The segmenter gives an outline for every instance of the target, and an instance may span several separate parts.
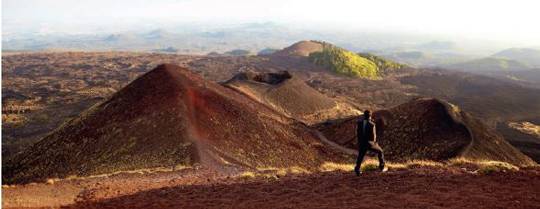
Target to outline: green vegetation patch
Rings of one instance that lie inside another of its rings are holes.
[[[317,52],[313,52],[309,54],[309,60],[314,64],[337,73],[352,77],[374,78],[379,79],[382,73],[389,72],[396,69],[408,68],[409,66],[394,62],[392,60],[383,58],[370,53],[355,53],[325,42],[319,41],[311,41],[322,45],[324,50]]]
[[[403,64],[397,63],[389,59],[383,58],[370,53],[358,53],[358,55],[372,62],[376,65],[379,72],[379,73],[384,72],[388,72],[397,69],[408,68],[409,66]]]
[[[314,52],[309,54],[309,60],[316,65],[320,66],[324,68],[335,72],[341,74],[352,77],[376,78],[380,78],[376,64],[373,62],[354,53],[335,46],[326,44],[323,51],[319,52]]]
[[[519,168],[515,166],[505,162],[491,161],[487,161],[489,162],[483,162],[480,167],[477,171],[477,173],[482,174],[490,174],[502,172],[513,171],[517,171],[520,169]]]

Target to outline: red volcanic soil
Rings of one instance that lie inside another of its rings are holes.
[[[148,190],[128,195],[102,199],[82,199],[76,204],[69,207],[116,208],[219,208],[223,207],[242,208],[366,208],[431,208],[435,207],[454,208],[537,208],[540,204],[540,197],[537,190],[540,186],[540,170],[536,168],[530,168],[516,172],[498,173],[491,175],[485,175],[475,174],[458,167],[437,168],[433,167],[416,167],[416,168],[393,170],[383,174],[376,172],[367,172],[358,177],[354,176],[352,172],[339,172],[317,173],[309,175],[297,175],[285,176],[273,181],[262,177],[251,180],[231,179],[224,179],[206,184],[190,185],[179,185]],[[110,188],[92,190],[101,197],[104,193],[115,194],[123,189],[118,187]]]
[[[455,157],[464,157],[472,159],[487,159],[507,162],[521,166],[532,166],[537,164],[503,139],[501,135],[482,121],[473,117],[466,112],[455,106],[440,100],[425,98],[419,98],[386,110],[379,110],[374,112],[374,119],[377,125],[377,139],[385,151],[386,158],[395,161],[405,161],[411,159],[426,159],[438,161],[449,159]],[[317,127],[328,139],[346,147],[356,148],[356,136],[355,129],[357,121],[362,120],[361,116],[333,122],[332,124],[322,124]]]
[[[311,170],[328,161],[342,162],[353,159],[326,145],[306,126],[282,115],[269,107],[230,89],[204,79],[188,70],[174,65],[164,64],[140,77],[118,92],[105,102],[95,106],[80,116],[66,123],[43,139],[8,161],[3,168],[3,184],[16,184],[43,181],[49,178],[64,178],[72,176],[85,176],[148,168],[202,165],[203,168],[211,169],[218,173],[235,172],[237,167],[284,167],[299,166]]]

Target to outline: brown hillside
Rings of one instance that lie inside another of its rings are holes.
[[[325,121],[330,118],[333,119],[356,114],[350,106],[338,103],[327,97],[309,86],[299,78],[286,71],[275,73],[258,73],[250,71],[238,74],[226,82],[225,85],[243,93],[254,99],[267,105],[286,115],[297,119],[309,124]]]
[[[285,48],[282,50],[274,52],[273,55],[284,56],[301,56],[305,57],[309,56],[310,53],[315,52],[322,51],[323,49],[323,44],[312,41],[300,41],[290,46]]]
[[[42,181],[48,178],[61,178],[73,175],[83,176],[146,168],[200,165],[220,171],[226,165],[241,165],[249,167],[258,167],[271,166],[280,167],[299,166],[310,169],[315,168],[324,161],[343,160],[343,155],[324,145],[304,126],[285,117],[271,109],[236,92],[206,80],[186,69],[173,65],[162,65],[137,79],[103,103],[96,105],[79,117],[68,122],[23,152],[12,158],[3,168],[3,183],[21,183],[35,181]]]
[[[387,158],[394,161],[402,161],[413,159],[445,160],[455,157],[465,157],[473,159],[486,159],[503,161],[522,166],[536,165],[533,161],[504,140],[500,134],[480,120],[471,116],[466,112],[451,104],[435,99],[419,98],[387,110],[374,111],[374,119],[378,127],[377,132],[378,140],[385,152]],[[363,117],[360,116],[340,121],[329,125],[322,125],[318,128],[331,140],[349,148],[356,148],[356,142],[355,123]]]

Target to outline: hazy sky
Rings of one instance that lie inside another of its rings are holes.
[[[40,29],[63,30],[72,30],[94,26],[112,26],[121,30],[123,25],[129,23],[152,24],[157,22],[165,25],[181,23],[206,23],[210,24],[258,22],[268,21],[337,30],[354,30],[401,31],[428,34],[440,34],[465,38],[479,38],[496,41],[503,41],[540,46],[540,5],[534,1],[515,0],[507,1],[455,0],[442,1],[432,0],[371,0],[367,1],[355,0],[348,1],[338,0],[298,0],[294,1],[282,0],[267,0],[263,1],[247,0],[151,0],[146,1],[136,0],[94,0],[90,1],[72,0],[2,0],[2,13],[3,33],[23,31],[27,28],[34,27]]]

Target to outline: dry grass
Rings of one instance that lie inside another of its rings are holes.
[[[516,122],[512,122],[508,124],[509,127],[534,136],[540,137],[540,125],[536,125],[532,123],[528,122],[520,122],[522,123]]]
[[[407,165],[402,163],[387,163],[386,166],[390,169],[402,169],[407,168]]]
[[[5,124],[9,124],[15,126],[22,127],[24,123],[27,119],[24,115],[20,114],[2,114],[2,123]]]
[[[166,167],[158,167],[154,168],[140,169],[123,171],[119,171],[107,174],[97,175],[93,176],[83,177],[84,178],[101,177],[104,177],[111,176],[119,174],[143,174],[147,173],[166,172],[176,171],[193,168],[191,166],[179,165],[174,165],[176,166]],[[76,177],[79,178],[81,177]]]
[[[355,165],[353,164],[344,164],[329,162],[325,162],[320,166],[318,170],[322,172],[339,171],[353,171]]]
[[[56,178],[50,178],[46,180],[46,183],[49,184],[53,184],[61,180],[62,179]]]
[[[442,167],[444,166],[443,163],[433,161],[421,160],[411,160],[405,163],[405,164],[407,168],[412,167]]]
[[[276,180],[280,178],[276,175],[269,174],[265,174],[264,177],[270,180]]]
[[[245,172],[241,174],[240,173],[240,178],[245,179],[251,179],[255,178],[256,174],[255,176],[255,173],[251,172]]]
[[[517,171],[519,170],[519,167],[506,162],[495,161],[482,159],[469,159],[460,157],[458,158],[454,158],[449,160],[443,164],[441,163],[431,162],[427,161],[428,164],[433,163],[440,164],[437,166],[455,166],[474,165],[480,167],[474,172],[480,174],[488,174],[500,172]]]
[[[362,165],[360,169],[361,172],[378,171],[379,170],[379,166],[378,163],[369,162],[366,162],[362,163]]]
[[[480,167],[474,172],[480,174],[491,174],[500,172],[519,171],[518,167],[508,163],[504,162],[484,160],[474,160],[460,157],[451,159],[443,163],[439,162],[423,160],[413,160],[402,163],[387,163],[386,166],[390,169],[403,169],[417,167],[434,167],[457,166],[461,166],[471,164]],[[303,168],[294,166],[294,167],[283,168],[273,167],[263,167],[259,168],[254,172],[250,171],[244,172],[239,175],[239,178],[248,180],[258,177],[263,177],[269,180],[278,180],[282,176],[289,174],[310,174],[311,172]],[[136,173],[142,174],[163,171],[172,171],[172,168],[155,168],[151,169],[144,169],[128,171],[121,171],[113,173],[86,177],[78,177],[73,175],[63,179],[55,178],[47,179],[46,183],[53,184],[59,181],[65,180],[89,178],[104,177],[125,173],[131,174]],[[355,164],[347,164],[331,162],[324,162],[318,169],[319,172],[324,172],[341,171],[350,172],[354,171]],[[367,159],[362,164],[361,171],[364,172],[379,171],[379,164],[377,159]],[[176,170],[188,169],[191,167],[183,166],[178,166],[173,169]]]
[[[111,173],[96,175],[87,176],[81,177],[74,175],[64,178],[50,178],[46,180],[46,183],[51,184],[53,184],[59,181],[68,180],[82,179],[97,178],[108,177],[121,174],[143,174],[147,173],[166,172],[176,171],[193,168],[189,166],[179,165],[177,165],[173,167],[162,167],[143,169],[131,170],[119,171]]]
[[[460,166],[470,164],[475,165],[479,167],[475,172],[475,173],[482,174],[489,174],[501,172],[516,171],[520,170],[518,169],[520,168],[516,166],[506,162],[495,161],[482,159],[470,159],[459,157],[461,158],[457,158],[451,159],[447,162],[448,165],[455,166]]]
[[[308,174],[311,173],[311,172],[306,169],[299,167],[294,166],[289,168],[288,167],[288,171],[291,173],[295,174],[304,173]]]
[[[320,166],[318,170],[322,172],[339,171],[353,171],[355,166],[355,164],[345,164],[330,162],[325,162]],[[377,160],[371,159],[366,159],[362,164],[361,170],[362,172],[367,171],[374,171],[379,170],[379,164]],[[407,165],[399,163],[387,163],[386,166],[391,169],[396,169],[405,168],[408,166]]]
[[[258,177],[263,177],[269,180],[276,180],[280,178],[280,176],[284,176],[290,174],[310,174],[311,172],[306,169],[299,167],[294,166],[292,167],[285,168],[273,167],[260,167],[255,171],[246,171],[239,175],[239,178],[246,179],[252,179]]]
[[[478,163],[474,160],[468,159],[463,157],[459,157],[457,158],[453,158],[447,161],[446,163],[447,165],[458,166],[468,164],[474,164]]]
[[[440,168],[448,166],[461,166],[469,164],[478,166],[479,168],[475,173],[483,174],[487,174],[497,172],[517,171],[520,168],[508,163],[504,162],[485,160],[476,160],[464,158],[460,158],[451,159],[445,162],[439,162],[423,160],[412,160],[402,163],[389,163],[387,162],[386,166],[390,169],[401,169],[419,167],[440,167]],[[321,172],[341,171],[352,172],[354,169],[355,164],[343,164],[331,162],[325,162],[317,169]],[[374,171],[379,171],[378,161],[374,159],[369,159],[362,162],[361,172]]]
[[[395,163],[387,162],[386,166],[390,169],[402,169],[418,167],[434,167],[459,166],[469,164],[473,164],[481,167],[474,173],[487,174],[498,172],[516,171],[520,168],[505,162],[482,160],[475,160],[464,158],[454,158],[444,162],[439,162],[423,160],[412,160],[402,163]],[[290,174],[310,174],[311,172],[303,168],[294,166],[292,167],[283,168],[277,167],[260,167],[255,171],[250,171],[244,172],[238,176],[243,179],[253,179],[257,177],[262,177],[271,180],[277,180],[282,176]],[[319,172],[327,172],[338,171],[353,172],[355,164],[347,164],[331,162],[324,162],[318,169]],[[377,159],[366,159],[362,164],[361,171],[364,172],[379,171],[379,164]],[[75,178],[77,177],[69,177],[69,179]],[[141,173],[141,170],[136,171]],[[55,182],[58,180],[51,180],[54,181]]]
[[[312,173],[306,169],[300,167],[294,166],[286,168],[270,167],[261,167],[257,168],[258,172],[262,173],[266,173],[266,174],[270,173],[279,175],[296,174],[307,174]]]
[[[505,162],[493,161],[489,161],[485,162],[480,163],[480,167],[476,172],[480,174],[489,174],[501,172],[514,171],[518,171],[519,169],[518,167]]]
[[[461,157],[456,157],[458,158],[453,158],[445,162],[446,165],[454,166],[473,165],[479,166],[487,162],[488,162],[492,161],[488,159],[473,159]]]

